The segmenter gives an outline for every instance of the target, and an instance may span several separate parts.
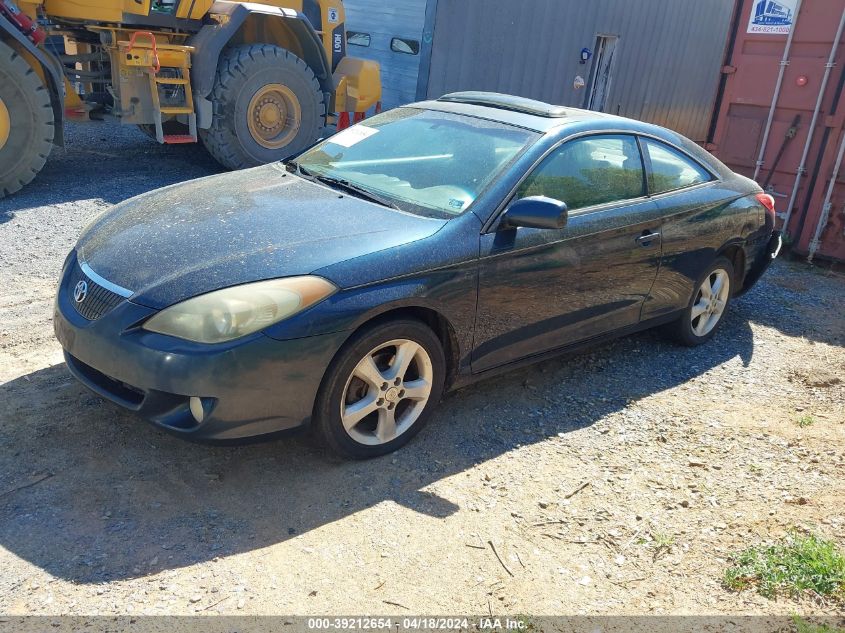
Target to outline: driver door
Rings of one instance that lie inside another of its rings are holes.
[[[570,210],[567,224],[563,229],[499,228],[494,224],[490,232],[480,236],[479,292],[472,369],[476,373],[639,323],[640,309],[656,278],[661,255],[660,208],[647,197],[642,156],[634,135],[589,135],[566,142],[551,153],[520,185],[513,199],[541,195],[564,201]]]

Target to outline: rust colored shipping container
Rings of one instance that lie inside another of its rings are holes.
[[[778,213],[794,252],[807,256],[845,261],[845,119],[845,0],[737,0],[720,90],[707,147],[735,170],[754,178],[775,197]]]

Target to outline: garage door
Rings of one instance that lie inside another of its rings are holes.
[[[381,67],[383,94],[382,104],[384,110],[415,101],[420,64],[420,56],[426,9],[426,0],[406,0],[389,4],[381,0],[345,0],[348,54],[377,61]]]

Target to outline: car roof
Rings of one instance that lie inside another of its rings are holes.
[[[471,91],[447,94],[437,99],[413,103],[402,107],[426,109],[485,119],[523,128],[546,135],[552,133],[612,130],[650,135],[680,147],[721,175],[733,173],[711,154],[692,141],[672,130],[653,124],[615,115],[572,107],[555,105],[521,97],[491,92]]]
[[[577,121],[617,119],[624,122],[629,120],[598,112],[550,104],[522,97],[491,92],[470,91],[446,94],[438,99],[409,104],[403,107],[421,108],[477,117],[525,128],[542,133],[546,133],[556,128],[569,125]]]
[[[523,97],[498,93],[477,91],[465,91],[446,94],[436,100],[442,102],[455,102],[486,106],[549,118],[561,118],[566,116],[566,109],[562,106],[552,104]]]

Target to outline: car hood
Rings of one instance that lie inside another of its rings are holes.
[[[202,178],[153,191],[118,204],[88,227],[77,244],[78,257],[105,279],[134,292],[131,300],[157,309],[212,290],[257,280],[304,274],[335,263],[428,237],[440,229],[446,221],[421,217],[377,205],[286,173],[282,165],[274,164],[247,170]]]

